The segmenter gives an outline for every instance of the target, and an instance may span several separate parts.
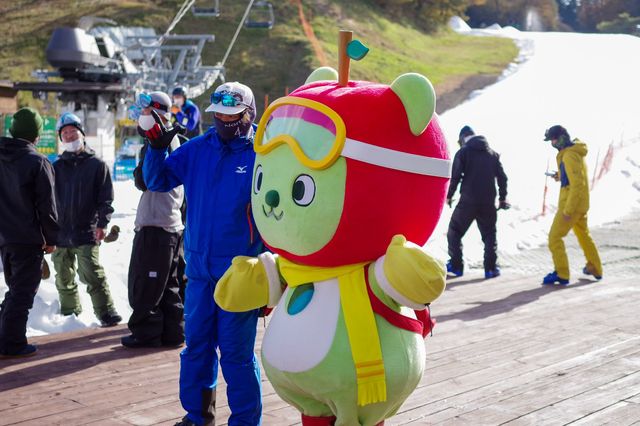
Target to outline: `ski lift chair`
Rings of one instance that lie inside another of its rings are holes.
[[[219,4],[219,0],[212,0],[213,7],[200,7],[192,6],[192,14],[197,17],[217,17],[220,15]]]
[[[253,5],[249,14],[244,24],[246,28],[252,28],[271,29],[274,24],[275,18],[272,4],[268,1],[256,1]]]

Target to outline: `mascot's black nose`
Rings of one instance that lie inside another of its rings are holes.
[[[279,195],[277,191],[273,190],[269,190],[266,194],[265,198],[266,204],[273,208],[277,207],[279,204]]]

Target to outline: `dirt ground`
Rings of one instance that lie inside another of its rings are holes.
[[[447,83],[436,86],[436,93],[437,99],[436,106],[436,111],[439,115],[465,101],[473,91],[482,89],[496,82],[500,74],[482,74],[480,75],[475,75],[464,78],[450,79]]]

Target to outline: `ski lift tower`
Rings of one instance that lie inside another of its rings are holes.
[[[110,40],[92,37],[82,28],[61,27],[54,30],[46,50],[46,59],[57,71],[38,70],[33,73],[39,81],[14,83],[15,90],[32,91],[34,98],[45,100],[47,93],[53,92],[57,94],[57,100],[63,104],[61,110],[74,112],[83,119],[87,144],[95,150],[96,154],[111,164],[114,160],[115,130],[115,120],[114,113],[126,91],[123,81],[131,66]],[[63,82],[50,82],[48,77],[61,77]]]
[[[125,117],[127,101],[133,99],[135,92],[156,90],[169,91],[177,84],[185,86],[189,97],[196,97],[203,93],[219,79],[224,80],[224,67],[220,64],[208,66],[202,64],[201,54],[206,43],[215,41],[215,36],[210,34],[193,34],[175,35],[170,32],[193,4],[194,0],[186,0],[166,32],[160,36],[151,28],[114,26],[114,22],[103,18],[83,17],[77,27],[60,27],[55,29],[46,49],[46,59],[57,71],[38,70],[33,73],[39,81],[13,83],[13,89],[32,92],[35,98],[45,99],[47,93],[54,92],[62,103],[61,111],[72,111],[82,118],[85,126],[87,143],[109,164],[113,164],[115,157],[115,137],[116,119]],[[61,82],[48,81],[50,77],[62,78]],[[93,26],[97,23],[106,23],[111,25]]]
[[[272,4],[265,1],[250,1],[222,60],[215,65],[203,65],[201,55],[206,43],[215,41],[215,36],[211,34],[172,34],[173,29],[189,10],[196,16],[214,17],[219,15],[219,0],[211,0],[210,7],[194,7],[195,0],[185,0],[165,32],[159,36],[153,28],[117,26],[112,20],[95,17],[82,17],[77,27],[61,27],[55,29],[46,49],[46,59],[57,71],[34,71],[38,81],[13,83],[14,89],[32,92],[36,98],[44,99],[49,92],[54,92],[63,104],[62,111],[74,112],[82,118],[85,125],[87,142],[106,162],[113,164],[115,155],[115,136],[116,120],[125,117],[127,100],[132,100],[137,92],[158,90],[168,92],[178,85],[184,86],[188,97],[193,98],[203,94],[219,79],[224,80],[224,65],[242,27],[272,28],[274,21]],[[61,77],[63,82],[50,82],[49,77]],[[96,26],[97,22],[108,25]]]

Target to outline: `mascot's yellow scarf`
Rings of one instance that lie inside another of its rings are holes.
[[[361,263],[329,268],[303,266],[287,260],[280,255],[278,262],[280,271],[288,286],[293,287],[308,283],[315,283],[335,278],[338,279],[342,308],[353,358],[356,369],[358,396],[358,405],[362,406],[378,402],[386,401],[386,388],[385,373],[379,337],[373,311],[369,299],[364,274],[364,268],[367,263]]]

